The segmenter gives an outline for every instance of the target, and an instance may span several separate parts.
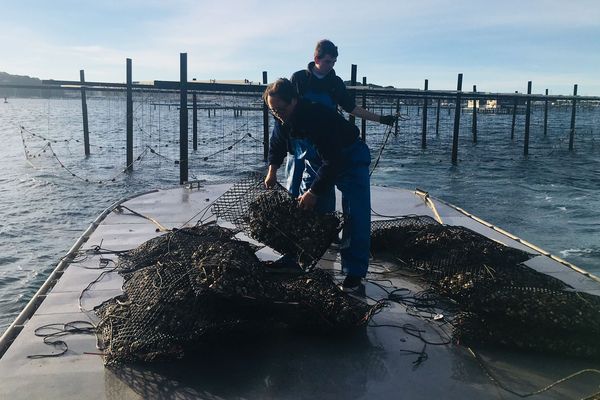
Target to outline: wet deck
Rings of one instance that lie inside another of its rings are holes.
[[[63,337],[70,349],[62,357],[31,359],[28,355],[47,354],[55,350],[33,334],[35,329],[47,324],[96,319],[91,309],[103,301],[121,293],[122,278],[116,273],[107,273],[81,297],[82,311],[78,303],[82,291],[102,273],[99,255],[90,252],[86,258],[80,258],[69,264],[50,291],[39,298],[40,306],[27,322],[10,330],[17,336],[0,360],[0,398],[20,399],[59,398],[64,400],[87,398],[100,399],[191,398],[222,399],[235,398],[256,399],[272,398],[283,399],[325,398],[338,399],[467,399],[517,399],[517,395],[500,388],[497,382],[518,393],[532,392],[579,370],[599,367],[598,363],[587,360],[495,350],[477,351],[483,362],[499,381],[493,382],[469,350],[458,345],[426,345],[427,359],[417,363],[418,355],[406,351],[420,352],[424,345],[421,340],[395,327],[368,327],[364,333],[342,337],[318,337],[278,332],[262,338],[253,337],[205,350],[183,361],[149,365],[133,365],[111,369],[104,368],[94,335],[75,334]],[[141,214],[152,217],[166,227],[179,227],[188,222],[195,223],[199,212],[229,188],[229,183],[194,189],[179,188],[154,192],[123,202],[125,206]],[[155,223],[130,213],[114,211],[108,214],[79,249],[85,251],[101,245],[103,249],[118,250],[130,249],[157,235]],[[413,191],[380,187],[372,187],[373,212],[383,215],[436,215]],[[402,305],[392,303],[372,320],[379,325],[400,325],[409,323],[424,331],[424,337],[433,342],[445,340],[449,332],[444,325],[427,322],[410,315]],[[597,281],[546,256],[540,255],[526,262],[531,267],[554,276],[577,289],[600,295],[600,286]],[[445,224],[465,226],[510,246],[537,253],[532,249],[434,198],[435,208]],[[584,398],[599,390],[600,375],[584,374],[533,397],[547,399]],[[391,273],[371,276],[374,280],[366,285],[367,296],[382,299],[387,295],[377,284],[389,286],[390,282],[375,281],[384,277],[394,285],[416,292],[422,290],[417,281]],[[340,271],[338,253],[331,250],[323,258],[320,267]],[[386,272],[386,266],[378,263],[371,267],[372,272]],[[275,254],[263,249],[258,255],[262,258],[276,258]],[[106,254],[101,257],[116,259],[114,255]]]

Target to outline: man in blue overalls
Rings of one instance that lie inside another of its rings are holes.
[[[342,269],[346,276],[342,286],[347,292],[361,287],[361,279],[367,275],[370,245],[370,180],[369,175],[370,153],[366,144],[359,138],[359,129],[330,107],[299,98],[294,85],[288,79],[282,78],[267,87],[263,97],[270,110],[281,123],[280,129],[273,133],[270,140],[268,173],[264,184],[271,188],[277,181],[277,170],[281,165],[288,149],[289,139],[307,139],[312,145],[321,162],[314,179],[307,189],[299,198],[300,208],[315,209],[320,198],[333,190],[334,184],[343,194],[343,209],[346,219],[342,240],[346,245],[340,249]]]
[[[292,76],[291,81],[300,97],[310,101],[322,104],[334,110],[339,106],[347,112],[355,116],[384,124],[391,125],[396,121],[394,116],[380,116],[356,105],[355,101],[348,91],[341,78],[337,76],[333,68],[337,60],[338,54],[337,48],[330,40],[322,40],[317,43],[314,54],[314,61],[308,64],[307,69],[295,72]],[[321,161],[310,141],[303,139],[291,139],[287,149],[289,153],[286,164],[287,184],[287,189],[296,197],[306,192],[316,177],[316,173],[321,165]],[[333,212],[335,208],[335,192],[332,186],[329,192],[321,195],[316,206],[318,212]],[[280,129],[277,122],[273,131]]]

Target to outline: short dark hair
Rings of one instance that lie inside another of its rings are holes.
[[[334,58],[338,58],[338,50],[334,43],[327,39],[323,39],[318,42],[315,48],[314,57],[320,59],[324,57],[325,55],[329,55]]]
[[[295,87],[289,79],[285,78],[279,78],[278,80],[268,85],[263,95],[263,99],[266,104],[268,96],[277,97],[286,102],[287,103],[291,103],[292,99],[298,98],[298,94]]]

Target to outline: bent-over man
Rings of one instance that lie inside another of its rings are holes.
[[[271,188],[277,181],[277,171],[286,156],[288,139],[306,139],[312,143],[322,162],[310,187],[299,199],[300,208],[313,209],[317,203],[318,197],[329,192],[334,185],[341,191],[343,211],[346,219],[340,251],[343,272],[347,275],[343,283],[343,289],[349,291],[358,288],[361,284],[361,278],[365,277],[368,267],[370,244],[370,180],[369,175],[370,153],[366,144],[360,140],[358,128],[332,109],[320,104],[299,98],[294,86],[288,79],[281,78],[267,87],[263,97],[272,113],[281,123],[281,129],[273,133],[270,140],[268,173],[264,184]]]

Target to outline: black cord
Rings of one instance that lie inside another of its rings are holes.
[[[84,312],[89,312],[93,310],[88,310],[83,307],[82,302],[83,297],[86,292],[91,289],[91,287],[102,280],[104,276],[115,271],[118,267],[115,262],[115,265],[113,268],[104,270],[99,276],[92,281],[83,289],[78,298],[79,309]],[[110,259],[104,258],[100,258],[100,262],[101,268],[96,269],[104,269],[108,266],[109,262],[114,263],[114,261]]]
[[[377,167],[381,158],[383,151],[387,143],[392,131],[392,126],[388,126],[385,136],[384,142],[383,142],[373,166],[373,167],[369,173],[370,178]]]
[[[44,325],[36,328],[34,332],[35,336],[44,338],[43,339],[44,344],[52,346],[60,350],[56,353],[27,355],[27,358],[34,359],[57,357],[64,355],[69,349],[67,343],[59,338],[67,335],[76,334],[96,334],[96,327],[90,321],[84,321],[78,320],[65,323],[53,323]]]

